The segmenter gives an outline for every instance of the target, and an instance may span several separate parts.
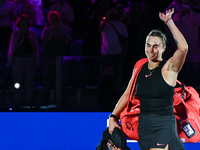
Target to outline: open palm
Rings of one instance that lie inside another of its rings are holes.
[[[168,10],[164,13],[159,12],[159,16],[161,20],[165,22],[172,17],[173,12],[174,14],[174,9],[173,7],[171,11],[171,9]]]

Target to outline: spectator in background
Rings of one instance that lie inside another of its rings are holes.
[[[98,84],[97,89],[97,97],[99,105],[99,111],[108,112],[110,112],[111,111],[113,106],[117,103],[117,99],[120,97],[119,92],[117,88],[117,80],[115,76],[115,74],[114,67],[112,63],[108,63],[103,66],[103,75]]]
[[[50,11],[48,14],[47,18],[50,24],[50,26],[49,27],[45,27],[42,32],[42,44],[44,48],[44,55],[47,56],[63,56],[63,53],[64,55],[66,49],[64,48],[68,45],[69,41],[69,33],[68,29],[64,26],[61,25],[61,19],[59,13],[56,11]]]
[[[15,2],[16,6],[20,9],[18,10],[19,15],[27,15],[31,22],[31,30],[33,30],[36,34],[38,39],[39,45],[39,51],[41,48],[41,34],[44,24],[45,20],[43,12],[42,0],[16,0]],[[40,53],[42,53],[41,50]]]
[[[42,0],[16,0],[15,3],[17,7],[20,3],[21,4],[20,9],[19,15],[27,15],[31,22],[31,26],[33,27],[34,26],[40,28],[42,25],[43,27],[44,22],[44,18],[42,8]]]
[[[117,10],[119,15],[119,20],[123,22],[126,26],[128,29],[129,23],[130,25],[130,20],[131,20],[127,9],[124,8],[124,5],[121,4],[117,4],[116,7]]]
[[[35,66],[39,66],[39,51],[37,37],[34,31],[33,31],[29,29],[31,25],[29,18],[25,15],[21,15],[18,19],[16,23],[18,30],[14,31],[11,36],[8,54],[8,61],[7,66],[11,66],[12,68],[12,75],[14,87],[15,87],[13,92],[14,96],[13,97],[14,105],[15,109],[21,105],[23,92],[24,90],[25,100],[25,105],[29,105],[29,106],[34,104],[33,99],[34,101],[34,88],[32,82],[34,81],[35,71]]]
[[[173,0],[172,3],[169,4],[165,10],[168,10],[174,8],[174,15],[181,12],[184,0]]]
[[[102,44],[101,40],[102,36],[101,38],[101,32],[99,31],[99,27],[101,20],[102,22],[103,15],[101,11],[95,11],[95,13],[94,11],[91,19],[86,30],[86,33],[83,45],[83,50],[82,55],[91,56],[100,56],[101,54],[101,42]]]
[[[127,47],[126,54],[124,58],[124,67],[125,65],[123,73],[124,81],[123,83],[127,84],[132,73],[133,67],[136,62],[137,61],[142,57],[145,55],[144,51],[140,51],[145,48],[145,42],[144,42],[149,31],[149,26],[147,23],[147,21],[144,16],[140,13],[130,13],[130,22],[128,26],[128,34],[129,34]]]
[[[130,0],[116,0],[117,2],[117,4],[121,4],[125,6],[129,3],[131,3]]]
[[[116,7],[117,10],[119,15],[119,20],[121,17],[124,13],[124,5],[122,4],[117,4]]]
[[[99,28],[101,32],[102,36],[101,54],[100,69],[100,79],[102,76],[102,67],[107,63],[111,63],[114,65],[115,75],[117,79],[117,86],[119,89],[120,90],[121,89],[122,79],[122,56],[124,52],[124,49],[122,48],[127,47],[120,44],[119,37],[116,31],[117,30],[126,40],[125,42],[125,46],[127,43],[127,39],[128,35],[127,29],[124,23],[120,21],[119,22],[119,18],[117,10],[113,9],[114,10],[108,10],[106,14],[106,18],[101,21]],[[115,31],[114,26],[116,29]]]
[[[13,22],[16,21],[17,17],[17,11],[16,7],[14,3],[7,0],[1,0],[0,3],[0,49],[2,50],[1,54],[2,53],[6,55],[8,50],[10,37],[13,31]]]
[[[43,79],[43,83],[44,105],[49,104],[50,97],[50,93],[53,95],[55,87],[56,65],[56,56],[61,56],[61,60],[62,60],[62,56],[65,54],[66,48],[69,43],[69,31],[66,27],[62,26],[60,21],[61,21],[59,13],[56,11],[50,11],[48,14],[47,18],[50,24],[50,26],[49,27],[45,27],[42,32],[42,45],[44,49],[44,58]]]
[[[102,43],[101,38],[102,40],[100,29],[99,31],[99,26],[101,21],[103,17],[103,15],[101,11],[95,11],[94,13],[93,11],[92,17],[87,27],[82,49],[82,55],[85,56],[93,56],[88,59],[89,63],[90,71],[90,81],[98,81],[99,73],[99,68],[96,66],[99,66],[99,57],[101,54],[101,45]]]
[[[92,5],[91,10],[92,8],[92,12],[93,11],[99,10],[102,11],[103,15],[105,16],[107,11],[110,9],[115,7],[116,3],[112,0],[96,0]]]
[[[73,7],[74,15],[75,21],[74,19],[73,27],[71,35],[71,38],[72,40],[81,39],[82,41],[83,37],[84,35],[85,37],[85,32],[89,22],[91,18],[92,13],[90,12],[91,2],[92,1],[86,0],[67,0],[67,3],[71,5]]]
[[[176,14],[173,18],[173,19],[180,31],[181,31],[187,42],[189,47],[189,50],[186,58],[186,62],[183,67],[182,71],[180,73],[180,79],[186,84],[191,84],[193,85],[198,84],[199,77],[199,73],[200,53],[200,45],[199,41],[198,28],[200,25],[200,13],[199,13],[195,11],[199,5],[199,1],[195,0],[189,0],[188,3],[190,5],[184,5],[184,6],[180,13]]]
[[[54,4],[55,5],[50,6],[49,11],[57,11],[59,13],[61,21],[61,25],[66,27],[70,30],[68,31],[71,31],[71,27],[73,26],[74,19],[74,15],[73,8],[70,6],[72,5],[70,5],[63,0],[58,0],[58,3]]]
[[[74,28],[74,11],[71,5],[66,2],[64,1],[66,0],[58,0],[58,3],[54,4],[55,5],[50,6],[49,11],[57,11],[59,13],[61,21],[61,25],[67,28],[68,30],[70,39],[71,39],[72,33],[72,28]],[[66,48],[66,51],[64,55],[69,55],[70,51],[69,53],[70,48],[70,44],[68,44]]]
[[[127,54],[126,56],[135,62],[141,58],[141,57],[145,55],[144,52],[141,51],[141,49],[144,49],[144,42],[146,38],[145,36],[148,31],[148,25],[146,19],[141,15],[143,14],[137,13],[131,13],[130,16],[131,20],[128,27],[129,38],[128,39],[128,44],[126,54]]]

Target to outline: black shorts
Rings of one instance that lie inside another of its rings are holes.
[[[147,115],[140,114],[139,121],[139,125],[138,129],[139,133],[139,146],[141,150],[148,150],[151,148],[162,148],[164,149],[169,143],[170,150],[185,150],[185,149],[177,133],[177,129],[176,120],[174,115],[165,116],[161,116]]]

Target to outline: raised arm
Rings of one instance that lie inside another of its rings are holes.
[[[176,73],[178,73],[182,67],[185,61],[186,56],[188,49],[188,45],[185,39],[182,34],[176,26],[172,18],[171,18],[174,11],[174,9],[169,9],[165,14],[163,13],[159,13],[159,16],[161,20],[165,22],[166,26],[167,25],[171,32],[176,43],[178,48],[173,55],[172,58],[169,59],[168,71],[172,71]]]

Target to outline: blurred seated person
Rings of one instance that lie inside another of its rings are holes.
[[[24,90],[25,100],[25,105],[33,105],[34,88],[32,83],[33,83],[35,75],[35,67],[39,65],[39,52],[37,36],[36,36],[35,32],[29,29],[31,25],[29,18],[25,15],[23,15],[18,18],[16,25],[18,29],[12,33],[10,41],[9,49],[7,58],[8,58],[7,66],[12,68],[12,75],[14,87],[15,87],[13,92],[14,96],[13,98],[14,102],[14,107],[18,107],[21,105],[23,92]]]

